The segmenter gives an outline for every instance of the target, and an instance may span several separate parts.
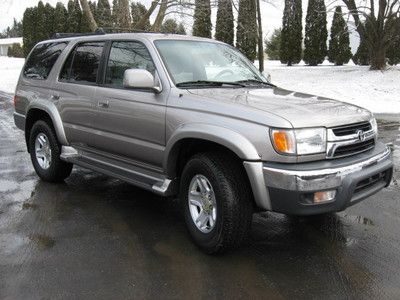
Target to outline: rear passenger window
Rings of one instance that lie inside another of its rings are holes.
[[[53,66],[61,53],[65,48],[67,46],[67,42],[61,42],[57,43],[49,43],[37,45],[32,52],[29,57],[26,63],[23,73],[25,77],[29,78],[46,80],[51,71]]]
[[[123,87],[123,78],[125,70],[130,69],[144,69],[155,75],[155,67],[150,55],[146,47],[142,43],[130,41],[131,42],[113,42],[111,48],[106,71],[106,85],[110,85],[114,87]]]
[[[78,45],[69,55],[60,74],[60,80],[64,80],[73,82],[86,83],[96,83],[103,49],[104,47],[104,42],[86,42]]]

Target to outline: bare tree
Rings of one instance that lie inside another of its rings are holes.
[[[357,4],[354,0],[343,0],[343,1],[354,20],[356,29],[362,39],[367,43],[369,49],[371,70],[383,70],[386,66],[386,50],[393,44],[395,35],[399,33],[400,31],[398,19],[400,16],[400,0],[378,0],[376,4],[374,0],[366,0],[362,1]]]

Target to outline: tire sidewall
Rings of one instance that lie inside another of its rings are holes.
[[[212,169],[206,162],[197,158],[193,158],[186,166],[182,174],[180,197],[185,220],[188,230],[192,237],[199,246],[208,252],[216,248],[222,234],[224,219],[224,203],[225,199],[221,190],[221,178],[217,178]],[[188,194],[190,183],[194,176],[203,175],[208,179],[214,191],[217,207],[217,214],[216,223],[213,229],[208,233],[204,233],[199,230],[195,224],[191,216],[188,201]]]
[[[39,176],[43,179],[48,180],[52,179],[57,170],[57,158],[60,154],[60,148],[52,130],[50,126],[44,121],[37,121],[33,126],[30,134],[29,145],[31,160],[35,170]],[[51,150],[51,162],[49,168],[43,169],[39,164],[36,157],[35,148],[35,142],[37,137],[41,132],[47,137]]]

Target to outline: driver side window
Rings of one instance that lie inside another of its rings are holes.
[[[113,42],[111,48],[106,71],[106,77],[105,84],[109,86],[120,88],[124,87],[123,86],[123,78],[125,70],[130,69],[144,69],[150,72],[154,77],[155,73],[155,67],[150,55],[146,47],[142,43],[138,42],[128,41],[130,42],[123,41],[125,42]]]

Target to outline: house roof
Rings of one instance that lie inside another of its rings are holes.
[[[15,38],[6,38],[0,39],[0,45],[11,45],[15,43],[21,44],[23,43],[23,39],[22,37],[19,37]]]

